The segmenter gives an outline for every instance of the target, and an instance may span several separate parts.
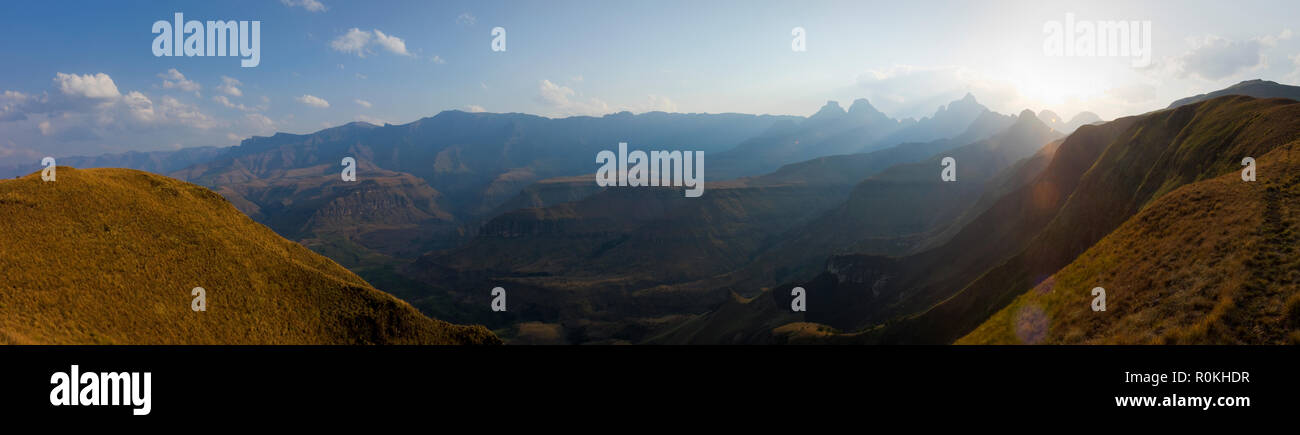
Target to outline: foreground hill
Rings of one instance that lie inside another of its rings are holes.
[[[377,290],[349,271],[256,223],[211,190],[165,177],[126,169],[80,170],[59,166],[56,181],[43,183],[39,173],[0,182],[0,270],[5,270],[5,283],[0,288],[0,343],[21,344],[359,344],[368,343],[459,344],[500,342],[492,333],[481,327],[458,326],[425,317],[406,303]],[[206,288],[207,311],[193,312],[191,288]]]
[[[1072,261],[1123,223],[1161,197],[1184,185],[1239,172],[1241,159],[1247,156],[1261,156],[1300,137],[1300,103],[1282,99],[1258,99],[1242,96],[1227,96],[1143,115],[1106,147],[1084,175],[1048,224],[1019,252],[921,314],[873,332],[879,340],[889,342],[950,342],[966,334],[1027,289],[1034,287]]]
[[[1062,343],[1135,344],[1191,343],[1206,344],[1300,344],[1300,257],[1295,255],[1296,230],[1300,215],[1300,144],[1294,142],[1258,158],[1257,182],[1247,183],[1235,172],[1180,188],[1152,203],[1059,272],[1019,297],[957,343],[978,344]],[[1106,312],[1092,312],[1092,288],[1100,286],[1106,290]]]

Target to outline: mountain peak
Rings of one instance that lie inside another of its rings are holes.
[[[1273,81],[1269,81],[1261,79],[1253,79],[1251,80],[1245,80],[1233,85],[1228,88],[1229,89],[1252,85],[1278,85],[1278,83]]]
[[[945,107],[941,106],[939,112],[947,111],[947,112],[970,113],[977,113],[987,109],[987,108],[980,104],[972,94],[968,92],[960,99],[952,101]]]
[[[1026,109],[1021,111],[1017,117],[1016,121],[1011,128],[1014,129],[1035,128],[1050,129],[1050,127],[1031,110]]]
[[[1257,98],[1285,98],[1295,100],[1300,100],[1300,87],[1259,79],[1243,81],[1223,89],[1177,100],[1170,104],[1167,108],[1172,108],[1207,100],[1226,95],[1242,95]]]
[[[843,115],[847,113],[839,104],[837,101],[832,100],[828,100],[826,104],[813,115],[809,118],[814,118]]]
[[[866,113],[878,113],[879,111],[871,105],[867,99],[863,98],[859,98],[854,100],[847,112],[851,114]]]
[[[1081,125],[1094,123],[1102,120],[1099,115],[1089,111],[1082,111],[1075,115],[1068,123],[1069,124],[1077,127]]]
[[[1042,109],[1037,115],[1040,120],[1047,123],[1053,123],[1051,124],[1059,123],[1065,121],[1058,114],[1052,111],[1047,109]]]

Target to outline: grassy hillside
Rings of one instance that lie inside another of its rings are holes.
[[[809,299],[823,302],[803,315],[801,321],[820,323],[854,333],[825,335],[824,343],[949,343],[970,332],[1021,294],[1047,279],[1133,216],[1179,187],[1222,176],[1237,176],[1242,156],[1260,156],[1300,138],[1300,104],[1287,100],[1229,96],[1080,129],[1061,143],[1047,168],[1034,180],[997,201],[943,245],[919,254],[895,258],[861,254],[831,257],[822,276],[800,284],[807,289]],[[746,325],[709,325],[710,330],[751,327]],[[1179,283],[1159,281],[1152,286],[1172,287]],[[1214,257],[1195,257],[1202,263],[1214,261]]]
[[[1137,344],[1187,343],[1204,344],[1300,344],[1300,257],[1295,255],[1296,230],[1300,214],[1300,144],[1294,143],[1258,158],[1258,182],[1243,182],[1236,172],[1179,188],[1155,201],[1056,274],[1019,297],[957,343],[972,344],[1066,343]],[[1106,312],[1093,312],[1091,289],[1100,286],[1107,290]]]
[[[406,303],[380,291],[332,261],[283,238],[237,211],[230,203],[211,190],[169,178],[133,170],[58,168],[57,182],[42,182],[39,173],[0,182],[0,267],[6,279],[0,285],[0,343],[21,344],[343,344],[384,343],[439,344],[495,343],[499,340],[483,327],[458,326],[425,317]],[[191,288],[206,288],[207,311],[193,312]]]
[[[1143,115],[1108,145],[1080,180],[1048,224],[1021,250],[947,298],[921,313],[872,332],[873,339],[888,342],[950,342],[968,333],[1027,289],[1033,287],[1074,260],[1081,254],[1155,200],[1181,186],[1227,174],[1239,173],[1241,157],[1263,155],[1300,137],[1300,104],[1289,100],[1228,96]]]

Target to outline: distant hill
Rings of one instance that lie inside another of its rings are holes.
[[[953,140],[903,145],[870,153],[826,157],[785,167],[775,173],[712,184],[701,198],[684,198],[678,189],[608,188],[579,200],[510,211],[488,221],[474,240],[455,249],[427,254],[409,268],[409,274],[433,286],[444,286],[466,298],[483,298],[459,289],[497,285],[531,289],[515,300],[526,307],[524,321],[564,322],[567,327],[598,320],[616,321],[697,312],[727,300],[722,286],[736,283],[740,294],[753,294],[777,275],[792,273],[807,262],[819,265],[827,253],[866,238],[926,232],[917,225],[938,225],[978,198],[979,186],[1000,168],[1032,153],[1059,135],[1028,113],[1013,118],[985,111],[962,137],[978,137],[974,143],[959,148]],[[958,170],[967,187],[940,199],[938,152],[950,152],[970,166]],[[945,210],[916,225],[904,212],[887,213],[889,207],[907,211]],[[808,233],[818,235],[807,243],[790,246],[788,238]],[[756,259],[768,258],[760,274],[750,267]],[[854,191],[853,209],[840,205]],[[982,137],[995,128],[1002,129],[990,138]],[[826,212],[845,210],[826,219]]]
[[[166,174],[196,164],[213,160],[230,151],[231,147],[193,147],[170,151],[161,151],[143,152],[133,151],[93,156],[72,156],[64,157],[56,156],[56,164],[82,168],[123,168],[141,170],[161,174]],[[0,178],[13,178],[31,173],[42,168],[38,159],[26,165],[14,166],[0,166]]]
[[[1073,118],[1066,120],[1054,112],[1049,110],[1043,110],[1038,113],[1038,117],[1045,123],[1052,128],[1063,133],[1068,134],[1073,133],[1079,126],[1097,123],[1103,121],[1100,117],[1094,113],[1086,111],[1077,113]]]
[[[804,120],[776,123],[771,129],[711,158],[708,172],[711,179],[722,180],[768,173],[785,165],[827,156],[872,152],[906,143],[923,143],[954,138],[971,128],[972,124],[989,110],[968,93],[965,97],[940,107],[933,116],[917,121],[900,121],[892,119],[877,110],[865,99],[856,99],[847,111],[834,101],[829,101],[816,113]]]
[[[435,247],[443,247],[434,235],[454,229],[453,217],[440,207],[441,194],[413,175],[378,168],[367,160],[357,160],[357,181],[347,182],[341,180],[341,166],[326,164],[305,168],[278,170],[259,176],[241,168],[240,160],[224,160],[225,166],[198,165],[172,174],[181,179],[205,179],[238,209],[286,238],[299,241],[321,253],[328,253],[337,261],[353,269],[363,262],[356,259],[374,251],[385,255],[413,257]],[[207,177],[214,172],[222,175],[218,181]]]
[[[1177,100],[1170,104],[1167,108],[1173,108],[1228,95],[1242,95],[1257,98],[1285,98],[1300,101],[1300,87],[1281,84],[1276,82],[1259,79],[1255,79],[1241,82],[1224,89]]]
[[[898,130],[863,147],[860,151],[870,151],[909,142],[927,142],[944,138],[951,138],[964,131],[988,109],[977,101],[973,94],[968,93],[962,98],[951,102],[945,106],[940,106],[933,115],[903,126]]]
[[[21,344],[441,344],[498,343],[499,339],[481,326],[459,326],[427,318],[406,303],[377,290],[336,263],[283,238],[237,211],[229,202],[208,189],[150,173],[123,169],[77,169],[59,166],[56,181],[43,183],[39,173],[0,183],[0,268],[6,271],[4,285],[0,287],[0,343]],[[205,288],[207,311],[193,312],[191,288]]]
[[[220,158],[176,173],[191,182],[211,187],[229,181],[241,182],[251,177],[268,178],[288,170],[327,165],[338,167],[341,158],[351,156],[385,170],[415,175],[442,194],[441,207],[459,220],[491,212],[535,180],[588,173],[596,170],[595,156],[598,151],[617,149],[618,142],[628,142],[630,149],[653,150],[700,150],[712,156],[793,117],[733,114],[619,113],[596,117],[549,118],[517,113],[474,113],[447,111],[406,124],[378,126],[360,121],[303,135],[280,133],[270,137],[252,137]]]
[[[905,253],[922,240],[956,221],[958,217],[978,200],[990,181],[1004,169],[1029,156],[1062,135],[1043,124],[1031,111],[1025,111],[1015,118],[1015,123],[991,137],[948,150],[939,150],[923,160],[896,164],[857,183],[845,201],[793,232],[739,275],[747,276],[748,290],[738,292],[748,297],[763,286],[814,274],[824,266],[827,255],[847,251],[894,255]],[[956,158],[958,182],[951,183],[940,180],[941,162],[944,157]]]

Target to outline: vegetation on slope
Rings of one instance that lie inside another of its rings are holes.
[[[6,279],[0,286],[0,342],[16,344],[350,344],[373,343],[451,344],[500,342],[492,333],[480,326],[459,326],[427,318],[406,303],[377,290],[336,263],[280,236],[242,214],[218,194],[199,186],[135,170],[115,169],[78,170],[59,166],[56,181],[44,182],[38,173],[14,180],[0,181],[0,267]],[[193,311],[194,287],[206,289],[206,311]]]
[[[1212,344],[1300,344],[1300,257],[1294,254],[1300,210],[1300,143],[1295,142],[1257,158],[1257,182],[1244,182],[1236,172],[1182,187],[1160,198],[1050,278],[1019,297],[958,342],[965,344],[1016,344],[1059,343],[1146,344],[1179,343]],[[1106,292],[1106,311],[1092,311],[1093,287],[1103,287]]]
[[[1290,100],[1228,96],[1144,115],[1110,144],[1082,178],[1047,226],[1022,250],[926,311],[873,332],[873,341],[950,342],[968,333],[1023,292],[1059,270],[1156,199],[1184,185],[1240,171],[1241,157],[1260,156],[1300,137],[1300,104]]]

